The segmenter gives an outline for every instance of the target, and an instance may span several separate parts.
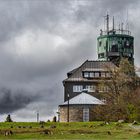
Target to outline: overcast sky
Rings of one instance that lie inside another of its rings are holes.
[[[39,109],[40,119],[45,121],[55,115],[59,104],[63,103],[63,87],[62,82],[66,77],[67,72],[80,65],[86,60],[97,60],[96,45],[96,39],[99,34],[99,30],[103,27],[104,22],[103,17],[108,11],[111,17],[115,15],[116,23],[116,27],[121,21],[125,24],[128,16],[128,20],[132,34],[135,38],[135,65],[140,66],[139,56],[140,52],[140,10],[140,0],[131,0],[11,0],[0,0],[0,121],[4,121],[5,116],[10,113],[14,121],[36,121],[36,113]]]

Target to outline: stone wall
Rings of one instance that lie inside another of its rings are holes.
[[[83,108],[86,106],[88,106],[89,110],[89,121],[91,121],[95,120],[94,107],[93,105],[70,105],[69,107],[69,122],[82,122],[83,120]],[[66,122],[68,121],[67,118],[68,113],[68,109],[67,105],[63,106],[59,106],[60,118],[60,122]]]

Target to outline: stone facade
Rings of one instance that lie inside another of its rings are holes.
[[[89,121],[93,121],[97,118],[95,118],[96,115],[94,113],[94,109],[95,105],[69,105],[69,122],[83,122],[83,109],[86,108],[84,107],[89,108]],[[67,121],[68,117],[67,119],[68,115],[68,106],[66,105],[61,105],[59,106],[60,118],[60,122],[67,122],[68,120]]]

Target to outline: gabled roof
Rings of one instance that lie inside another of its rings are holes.
[[[69,77],[79,68],[76,68],[72,70],[67,73],[67,77]]]
[[[82,93],[70,99],[69,102],[70,105],[87,105],[85,104],[90,105],[103,105],[104,103],[100,100],[91,95],[90,95],[86,93],[82,92]],[[68,101],[67,101],[62,104],[63,105],[68,105]]]
[[[87,81],[87,79],[85,78],[83,78],[82,73],[84,71],[90,71],[88,70],[93,71],[105,71],[107,67],[111,67],[114,68],[116,67],[112,62],[108,61],[91,61],[87,60],[79,67],[78,67],[71,71],[67,73],[68,78],[63,81],[63,82],[68,81]]]

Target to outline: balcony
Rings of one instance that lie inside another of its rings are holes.
[[[108,55],[109,57],[114,56],[120,56],[119,52],[108,52]]]

